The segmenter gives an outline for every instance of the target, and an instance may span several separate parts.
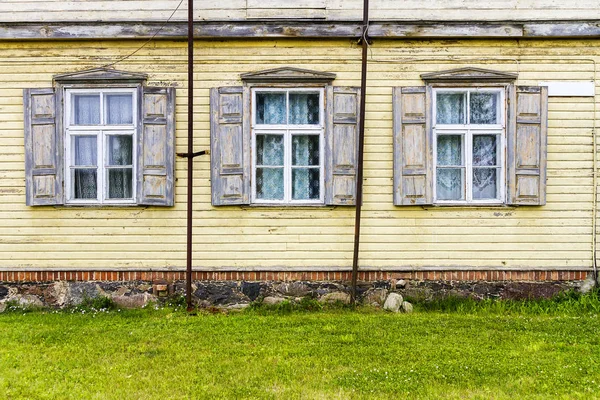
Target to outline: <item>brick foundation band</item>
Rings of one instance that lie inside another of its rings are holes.
[[[367,282],[397,279],[432,281],[578,281],[585,280],[590,271],[544,271],[463,270],[459,271],[410,271],[406,272],[380,271],[361,271],[358,275],[358,280]],[[185,280],[185,271],[0,271],[0,282],[40,282],[63,281],[177,281]],[[351,281],[351,271],[309,271],[305,272],[299,271],[286,272],[282,271],[193,271],[193,281]]]

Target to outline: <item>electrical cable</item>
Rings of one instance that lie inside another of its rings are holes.
[[[110,67],[127,59],[131,57],[141,50],[159,34],[166,26],[170,21],[177,11],[178,11],[184,0],[180,0],[179,4],[177,6],[173,11],[168,18],[156,32],[145,42],[137,49],[131,53],[111,63],[105,64],[99,68],[106,68]]]

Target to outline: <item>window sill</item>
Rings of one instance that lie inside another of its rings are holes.
[[[63,209],[70,209],[74,208],[85,209],[103,209],[126,208],[130,208],[149,207],[146,205],[140,205],[133,203],[126,204],[65,204],[53,206],[56,208]]]
[[[425,209],[437,209],[444,208],[463,209],[467,210],[478,209],[506,209],[513,210],[517,208],[517,206],[505,204],[506,203],[482,203],[476,204],[454,203],[440,203],[436,204],[428,205],[421,206]]]
[[[337,206],[332,205],[318,204],[284,204],[262,203],[253,203],[253,204],[241,206],[242,209],[271,208],[269,209],[285,209],[287,210],[292,209],[307,210],[322,209],[331,210],[336,208]]]

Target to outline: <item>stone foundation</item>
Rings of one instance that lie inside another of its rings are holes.
[[[587,274],[583,280],[549,280],[537,282],[508,280],[494,281],[470,280],[437,280],[395,279],[360,281],[357,288],[357,299],[360,303],[382,306],[389,293],[397,293],[406,299],[414,301],[424,301],[452,296],[482,299],[518,299],[549,298],[564,290],[590,290],[594,285],[592,274]],[[127,281],[72,281],[60,280],[52,282],[0,282],[0,306],[10,302],[25,306],[32,306],[60,308],[77,305],[85,300],[102,296],[111,297],[120,307],[142,307],[151,302],[161,303],[167,300],[185,295],[185,280],[176,280],[171,282],[143,280]],[[204,280],[193,282],[193,300],[198,306],[207,307],[212,306],[234,308],[242,308],[255,301],[263,301],[270,304],[276,304],[285,300],[298,301],[305,296],[325,302],[349,302],[350,282],[346,280],[315,281],[307,280],[289,281],[267,280]]]

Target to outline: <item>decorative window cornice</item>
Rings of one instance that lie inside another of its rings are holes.
[[[250,83],[324,83],[322,84],[331,83],[336,78],[336,74],[318,71],[297,68],[289,67],[281,67],[283,68],[278,68],[242,74],[241,77],[242,81]]]
[[[471,67],[466,67],[438,72],[423,74],[420,77],[427,83],[478,82],[504,82],[508,83],[514,81],[518,78],[518,74],[514,73],[509,73],[486,69]]]
[[[143,83],[147,78],[147,74],[129,72],[105,68],[95,68],[87,70],[62,74],[54,76],[53,80],[61,84],[78,83]]]

